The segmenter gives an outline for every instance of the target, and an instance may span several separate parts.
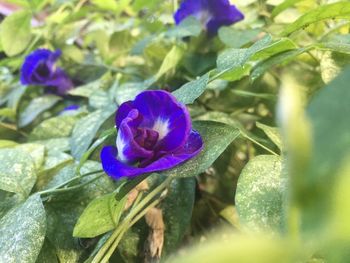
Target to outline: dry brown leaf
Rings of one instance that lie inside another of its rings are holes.
[[[165,227],[163,219],[162,210],[158,208],[151,208],[147,213],[145,216],[146,224],[150,227],[150,231],[146,242],[145,257],[145,262],[154,262],[159,260],[161,256],[164,242],[164,229]]]
[[[143,191],[147,191],[149,188],[147,181],[148,180],[144,180],[133,189],[129,192],[126,203],[124,210],[128,210],[132,205],[136,199],[139,193],[139,192]]]

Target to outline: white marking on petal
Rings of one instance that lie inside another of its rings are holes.
[[[127,162],[128,161],[125,155],[124,154],[124,149],[126,145],[125,141],[120,137],[122,137],[118,131],[117,139],[116,140],[116,144],[118,151],[118,159],[123,162]]]
[[[168,119],[163,120],[165,119],[158,118],[155,122],[152,128],[152,130],[157,131],[159,135],[158,140],[162,140],[169,132],[169,124],[170,124]]]
[[[204,10],[200,11],[193,15],[201,22],[201,24],[205,27],[208,22],[209,22],[211,18],[212,20],[212,16],[211,13],[207,10]]]

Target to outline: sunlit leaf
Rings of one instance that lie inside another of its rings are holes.
[[[23,197],[27,197],[35,183],[37,175],[36,176],[35,164],[33,160],[27,152],[23,150],[15,149],[10,149],[4,148],[0,150],[0,189],[11,192],[20,194]]]
[[[204,148],[200,154],[196,157],[188,161],[182,165],[176,167],[164,173],[165,174],[170,176],[179,177],[191,177],[203,172],[211,166],[212,164],[219,156],[229,145],[232,141],[238,137],[239,131],[234,127],[217,122],[203,121],[198,121],[193,123],[193,128],[198,131],[201,135],[204,143]]]
[[[236,205],[242,227],[252,231],[269,231],[273,230],[277,232],[280,228],[282,223],[282,215],[283,211],[282,206],[283,193],[282,172],[282,163],[280,157],[269,155],[264,155],[253,158],[244,168],[239,178],[236,195]]]
[[[97,236],[105,233],[113,229],[117,226],[123,210],[125,204],[126,198],[118,201],[116,199],[116,193],[111,193],[98,198],[92,201],[87,207],[79,218],[73,232],[73,236],[78,237],[89,238]]]
[[[306,13],[291,24],[287,26],[281,34],[282,36],[286,36],[298,30],[306,27],[313,23],[321,21],[326,19],[339,18],[348,18],[350,15],[350,3],[345,1],[331,4],[323,5]]]
[[[53,95],[45,95],[47,96],[38,97],[32,100],[30,103],[23,112],[20,113],[19,120],[19,127],[23,127],[29,124],[37,117],[42,113],[48,109],[49,109],[55,105],[61,98],[57,96]]]
[[[70,144],[71,142],[72,155],[77,159],[81,158],[85,151],[87,150],[100,127],[116,110],[116,108],[113,104],[103,108],[91,113],[78,121],[75,125],[73,130],[71,139]]]
[[[46,229],[46,220],[45,211],[39,195],[35,195],[31,197],[24,203],[11,210],[7,215],[0,220],[0,261],[12,263],[19,262],[35,262],[38,256],[44,241]]]
[[[30,24],[32,15],[27,11],[19,11],[5,18],[1,25],[1,31],[0,35],[1,41],[2,46],[5,52],[9,56],[13,56],[18,54],[24,51],[29,44],[31,40],[31,31]]]

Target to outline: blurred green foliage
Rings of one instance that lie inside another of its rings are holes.
[[[231,0],[245,15],[245,20],[232,26],[220,28],[217,36],[209,38],[199,22],[191,16],[175,27],[172,16],[181,2],[174,0],[0,0],[0,10],[3,14],[0,31],[0,262],[91,262],[103,250],[119,228],[146,197],[162,211],[164,224],[162,232],[155,241],[150,236],[157,228],[142,218],[142,208],[139,219],[123,228],[116,248],[109,251],[110,262],[152,262],[160,259],[151,252],[154,243],[165,262],[331,262],[338,263],[350,262],[350,222],[349,169],[350,130],[348,118],[350,114],[350,69],[345,67],[350,63],[350,2],[334,0]],[[134,180],[114,182],[100,172],[99,151],[102,145],[115,143],[113,114],[119,105],[147,89],[164,89],[174,93],[177,99],[188,106],[196,128],[202,135],[207,147],[200,155],[184,164],[161,174],[144,175]],[[76,87],[64,98],[45,93],[42,87],[20,85],[19,70],[26,55],[38,47],[63,50],[60,65],[72,78]],[[123,210],[126,200],[147,176],[148,188],[137,190],[135,204],[127,211]],[[151,196],[166,181],[165,177],[173,179],[167,186],[167,193]],[[62,110],[70,104],[79,104],[79,110],[61,115]]]

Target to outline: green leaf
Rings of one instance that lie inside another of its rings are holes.
[[[11,88],[11,89],[10,93],[6,95],[7,106],[17,110],[18,108],[18,106],[22,97],[26,91],[27,90],[27,86],[23,86],[19,84],[16,85]]]
[[[33,141],[33,143],[38,144],[45,146],[48,150],[65,152],[70,150],[69,139],[70,138],[53,138],[55,139],[41,140]]]
[[[350,54],[350,44],[338,42],[333,42],[333,41],[331,42],[327,42],[314,44],[314,47],[318,49],[324,50],[328,50],[337,52],[341,53]]]
[[[130,30],[125,30],[121,31],[115,32],[111,35],[109,42],[109,51],[113,54],[117,54],[117,56],[123,55],[124,54],[128,52],[131,48],[134,41],[132,36],[130,32]]]
[[[59,167],[60,167],[64,166],[73,161],[73,160],[72,156],[63,152],[58,151],[54,150],[49,150],[46,158],[45,161],[43,169],[46,171],[56,169]]]
[[[275,17],[282,12],[292,6],[296,3],[300,2],[301,1],[303,0],[286,0],[284,1],[274,8],[271,14],[272,17]]]
[[[1,109],[0,110],[0,116],[9,118],[14,119],[16,115],[16,113],[14,109],[10,108],[3,108]]]
[[[230,144],[233,140],[237,138],[240,133],[237,129],[231,126],[216,122],[204,121],[197,121],[193,123],[193,128],[201,134],[204,144],[204,148],[200,154],[196,157],[188,161],[182,165],[176,167],[164,173],[166,175],[177,177],[190,177],[195,176],[203,172],[210,167],[213,163],[220,155]]]
[[[47,216],[47,237],[52,244],[56,252],[57,257],[59,262],[72,263],[79,262],[79,258],[83,252],[81,247],[78,246],[78,241],[72,238],[73,227],[78,217],[78,213],[82,211],[83,206],[78,204],[73,198],[70,202],[51,202],[45,205]]]
[[[56,253],[54,248],[48,239],[45,239],[44,243],[36,261],[36,263],[59,263],[57,257]]]
[[[219,122],[229,125],[233,127],[239,128],[240,132],[244,130],[244,128],[241,123],[240,123],[233,117],[223,112],[217,111],[209,111],[211,112],[207,112],[197,117],[196,116],[196,120],[212,121]]]
[[[132,82],[126,83],[121,85],[116,88],[115,97],[116,102],[120,105],[121,104],[129,100],[133,100],[135,97],[137,95],[142,91],[146,90],[154,81],[154,80],[155,79],[152,78],[148,79],[143,82]]]
[[[253,60],[258,60],[267,58],[277,54],[280,53],[297,48],[297,46],[293,41],[288,38],[281,38],[270,45],[255,53],[251,58]]]
[[[181,61],[181,66],[188,71],[188,74],[198,77],[203,75],[209,71],[213,68],[216,62],[217,55],[214,53],[207,53],[193,52],[195,53],[190,52],[186,52],[186,53],[182,62]]]
[[[84,251],[78,243],[78,240],[72,237],[74,227],[79,217],[84,210],[88,203],[100,196],[112,192],[115,188],[113,183],[108,176],[103,176],[97,180],[75,191],[71,191],[62,195],[57,195],[52,201],[44,203],[47,213],[47,237],[55,248],[59,262],[70,263],[77,263]],[[76,176],[76,172],[77,166],[73,164],[62,168],[55,176],[52,181],[48,184],[46,190],[61,184],[66,181],[71,179]],[[101,165],[96,162],[88,161],[81,169],[82,174],[102,169]],[[81,179],[80,183],[86,182],[96,177],[96,175],[90,175]]]
[[[44,161],[45,155],[45,146],[39,144],[31,143],[27,143],[25,144],[21,144],[15,147],[14,149],[17,149],[21,151],[27,152],[31,157],[35,164],[36,170],[39,170],[41,167]]]
[[[184,85],[175,91],[174,90],[173,94],[181,103],[188,104],[192,104],[205,90],[209,81],[209,74],[205,74],[205,75]]]
[[[75,88],[68,91],[68,94],[73,96],[77,96],[84,97],[88,98],[103,85],[103,83],[99,78],[98,80],[91,82],[81,86],[79,86]]]
[[[23,112],[20,113],[18,123],[19,127],[23,127],[26,126],[32,122],[38,116],[43,112],[49,109],[57,103],[61,98],[57,96],[53,95],[47,95],[45,96],[44,96],[33,99]]]
[[[178,178],[172,181],[168,189],[167,195],[158,208],[162,210],[163,220],[165,225],[164,234],[164,242],[162,254],[163,259],[167,258],[180,244],[186,231],[188,228],[191,221],[195,194],[195,178]],[[140,246],[144,247],[150,230],[149,226],[147,226],[145,222],[140,221],[130,229],[128,231],[123,237],[118,247],[119,252],[125,263],[126,262],[139,262],[143,260],[143,258],[138,251]],[[165,177],[158,174],[152,174],[147,179],[148,183],[152,189],[164,181]]]
[[[217,231],[216,235],[205,242],[200,242],[199,245],[189,249],[184,248],[184,253],[176,253],[166,262],[171,263],[182,263],[205,262],[210,262],[225,263],[229,262],[242,263],[251,263],[256,262],[263,263],[282,262],[286,263],[303,262],[308,262],[305,258],[299,260],[300,256],[299,257],[300,252],[296,250],[292,244],[288,241],[276,238],[272,238],[267,236],[244,236],[230,231],[226,229],[225,231]]]
[[[77,122],[74,127],[70,143],[71,145],[71,150],[72,154],[76,159],[80,159],[84,153],[89,147],[95,136],[97,132],[102,125],[116,110],[116,106],[112,104],[105,108],[96,111],[84,117]]]
[[[302,186],[298,189],[300,202],[302,213],[303,230],[308,232],[312,231],[323,231],[326,223],[335,211],[329,201],[334,195],[333,188],[337,180],[339,180],[340,170],[348,160],[350,153],[350,135],[349,137],[350,124],[347,119],[350,113],[350,104],[349,106],[350,93],[348,88],[350,81],[350,68],[343,71],[344,72],[314,96],[307,110],[309,120],[311,123],[313,138],[313,144],[311,158],[308,169],[300,176],[304,178]]]
[[[6,148],[13,147],[19,144],[15,142],[10,140],[0,140],[0,148]]]
[[[236,206],[239,216],[240,221],[245,228],[256,231],[269,231],[273,230],[278,231],[281,226],[282,220],[282,179],[281,181],[282,163],[280,157],[269,155],[260,155],[249,161],[243,170],[239,178],[236,193]]]
[[[167,55],[173,46],[162,38],[160,39],[159,37],[153,39],[148,43],[147,44],[143,51],[143,54],[146,60],[147,64],[158,68],[163,63],[164,59]]]
[[[227,46],[233,48],[239,48],[255,39],[261,31],[262,30],[256,29],[254,29],[238,30],[234,28],[224,26],[219,29],[218,35],[221,41]]]
[[[152,10],[160,4],[161,0],[155,0],[151,1],[147,0],[135,0],[133,4],[133,8],[137,11],[140,11],[141,9],[148,8]]]
[[[100,79],[107,71],[108,69],[105,65],[99,64],[90,64],[86,63],[88,64],[78,64],[73,66],[69,71],[71,76],[74,76],[74,79],[79,81],[83,83],[86,83],[93,82]]]
[[[1,190],[0,191],[0,219],[11,209],[15,206],[23,202],[23,198],[20,196],[16,194],[9,192]]]
[[[184,50],[180,47],[176,45],[174,45],[164,59],[162,64],[160,68],[155,77],[157,79],[161,78],[164,74],[171,70],[176,68],[177,65],[180,61],[181,60],[184,53]]]
[[[217,62],[218,69],[219,71],[218,75],[224,75],[220,77],[233,81],[238,80],[249,73],[252,67],[246,63],[251,60],[261,60],[289,50],[294,49],[297,47],[294,42],[287,38],[283,38],[278,40],[271,44],[271,38],[268,34],[266,37],[261,40],[257,42],[248,49],[230,49],[225,51],[219,55]]]
[[[325,51],[322,55],[320,63],[320,67],[322,79],[325,83],[328,83],[340,74],[345,66],[349,64],[350,60],[350,55],[336,52]]]
[[[217,66],[218,70],[221,74],[230,70],[232,70],[239,67],[243,67],[246,62],[248,62],[251,57],[256,53],[266,47],[270,45],[272,39],[270,35],[267,35],[262,39],[253,44],[251,47],[243,49],[230,49],[226,50],[219,55],[217,61]]]
[[[62,115],[45,120],[39,124],[39,125],[34,128],[30,135],[30,139],[31,141],[36,140],[44,140],[56,138],[69,137],[71,134],[74,126],[80,117],[80,115]]]
[[[251,68],[252,67],[246,63],[255,56],[254,55],[260,51],[262,52],[266,48],[271,48],[270,44],[272,40],[271,35],[266,35],[264,38],[258,41],[248,48],[240,49],[229,49],[224,51],[218,56],[217,63],[217,71],[213,79],[224,78],[233,81],[237,80],[248,74]]]
[[[276,144],[281,151],[282,149],[282,140],[280,132],[278,128],[268,126],[258,122],[256,124],[258,128],[259,128],[264,131],[267,136],[271,139],[271,141]]]
[[[98,90],[94,92],[93,92],[89,98],[89,105],[94,108],[97,109],[103,108],[106,107],[112,103],[114,102],[111,99],[111,98],[107,92],[102,90]]]
[[[118,9],[118,5],[116,1],[112,0],[92,0],[92,4],[93,4],[102,9],[109,11],[114,11]]]
[[[305,48],[301,48],[284,52],[271,57],[257,64],[253,69],[250,75],[250,77],[253,81],[260,77],[262,75],[268,70],[272,68],[273,66],[284,63],[287,63],[294,59],[298,56],[306,52],[311,49],[311,47],[307,47]]]
[[[16,149],[0,149],[0,189],[11,192],[20,194],[24,198],[28,196],[30,192],[36,181],[35,164],[32,158],[25,151]]]
[[[39,195],[35,195],[31,197],[24,203],[11,210],[7,215],[0,220],[0,262],[14,263],[17,262],[30,263],[35,262],[38,256],[44,241],[46,229],[46,220],[45,211]]]
[[[247,63],[247,64],[244,65],[239,67],[236,67],[230,70],[220,72],[216,75],[214,77],[215,80],[218,76],[223,80],[227,81],[231,81],[231,82],[239,80],[245,76],[248,76],[250,72],[252,67],[251,65]]]
[[[66,193],[59,198],[56,198],[57,201],[66,200],[71,200],[73,195],[75,197],[75,201],[83,202],[86,207],[92,200],[105,194],[110,193],[115,190],[115,186],[113,180],[109,177],[105,175],[99,178],[98,180],[91,183],[80,189]],[[77,164],[69,164],[58,171],[49,183],[45,187],[45,189],[53,188],[71,179],[77,175]],[[102,170],[101,164],[98,162],[88,160],[81,168],[81,174],[99,171]],[[80,180],[80,184],[86,182],[96,177],[96,174],[93,175],[85,176]],[[80,210],[79,215],[83,212]]]
[[[98,147],[105,143],[105,141],[109,139],[112,135],[115,138],[117,136],[117,132],[114,126],[113,128],[106,130],[103,132],[101,134],[98,139],[97,138],[94,142],[82,156],[79,161],[78,170],[79,172],[81,167],[84,164]]]
[[[192,36],[198,37],[202,30],[202,26],[198,19],[192,16],[190,16],[185,19],[181,21],[181,23],[168,31],[165,35],[169,37],[173,37],[182,38]]]
[[[284,31],[280,34],[283,36],[286,36],[298,30],[306,27],[313,23],[325,20],[325,19],[344,18],[348,18],[350,15],[350,2],[339,2],[337,3],[323,5],[312,10],[308,12],[300,17],[294,22],[286,27]]]
[[[25,50],[29,44],[31,40],[31,29],[30,25],[31,19],[31,14],[27,11],[19,11],[5,18],[1,25],[0,38],[1,36],[1,42],[4,52],[9,56],[13,56],[18,54]]]
[[[172,182],[168,190],[169,192],[167,196],[161,204],[161,208],[163,212],[163,216],[165,225],[164,242],[164,249],[163,256],[170,255],[178,247],[182,240],[187,228],[189,227],[191,221],[194,202],[195,196],[195,178],[178,178]]]
[[[350,192],[348,188],[350,180],[349,173],[350,171],[349,160],[348,157],[339,169],[339,174],[337,174],[337,179],[335,185],[334,190],[332,190],[332,194],[331,200],[332,202],[333,212],[331,215],[330,227],[331,227],[336,238],[341,238],[345,240],[349,240],[350,232],[350,227],[348,223],[350,218],[350,209],[348,205],[350,198]]]
[[[95,237],[99,235],[103,234],[113,229],[117,226],[122,213],[124,208],[125,203],[127,199],[126,197],[117,202],[115,193],[111,193],[93,200],[86,208],[82,214],[79,218],[77,223],[74,228],[73,235],[74,237],[89,238]]]

